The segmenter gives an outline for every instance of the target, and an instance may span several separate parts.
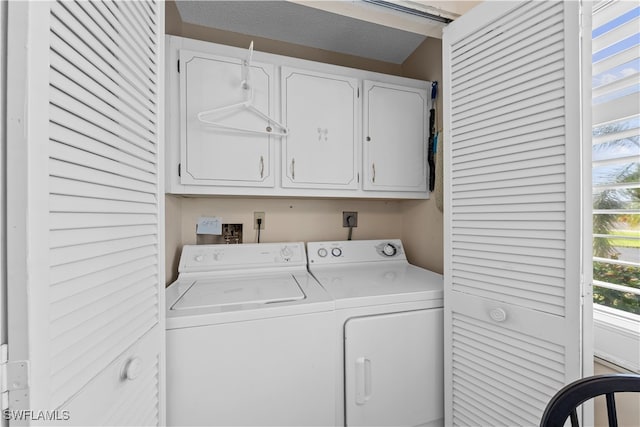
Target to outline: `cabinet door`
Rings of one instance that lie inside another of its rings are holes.
[[[347,426],[384,426],[397,425],[412,426],[441,421],[443,417],[443,309],[429,309],[415,311],[354,318],[345,323],[345,402]]]
[[[231,130],[206,124],[198,120],[198,113],[243,102],[248,94],[242,85],[242,60],[182,50],[180,54],[181,150],[181,184],[272,187],[274,183],[273,163],[274,149],[274,136],[246,131]],[[262,112],[270,116],[274,115],[273,90],[273,65],[253,63],[249,69],[250,89],[253,93],[253,105]],[[207,115],[206,119],[228,126],[241,127],[248,130],[264,131],[268,125],[265,119],[242,106]]]
[[[282,67],[282,105],[284,122],[289,129],[289,135],[283,142],[283,152],[282,187],[292,187],[357,189],[358,185],[357,156],[358,158],[357,129],[358,105],[357,101],[358,79]]]
[[[364,186],[364,190],[415,191],[427,191],[428,99],[426,89],[412,88],[365,80],[364,85]]]

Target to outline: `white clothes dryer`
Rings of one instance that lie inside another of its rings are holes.
[[[167,425],[293,425],[297,426],[318,425],[326,426],[335,423],[335,341],[332,327],[334,304],[328,294],[307,271],[304,243],[269,243],[261,244],[183,246],[178,279],[166,289],[167,399]]]
[[[436,426],[443,425],[444,408],[443,391],[443,276],[409,264],[400,240],[367,240],[365,241],[311,242],[307,244],[310,271],[334,299],[336,308],[335,329],[337,351],[336,390],[336,425],[358,426],[421,425]]]

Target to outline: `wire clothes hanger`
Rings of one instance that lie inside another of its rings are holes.
[[[209,110],[203,111],[197,114],[197,118],[200,122],[209,126],[244,132],[277,136],[287,136],[289,133],[286,126],[259,110],[253,103],[253,88],[250,82],[250,69],[253,52],[253,40],[250,44],[248,58],[242,61],[242,78],[241,85],[244,95],[244,101]],[[247,110],[267,121],[268,123],[265,130],[260,130],[226,124],[205,118],[210,115],[234,110]],[[281,130],[276,132],[272,126],[279,128]]]

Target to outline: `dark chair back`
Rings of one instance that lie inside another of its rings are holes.
[[[586,401],[600,395],[606,395],[608,419],[610,427],[618,427],[614,393],[623,392],[640,392],[640,375],[622,374],[608,374],[589,377],[578,380],[562,388],[548,403],[541,420],[540,427],[562,427],[569,416],[573,427],[579,427],[577,412],[577,407]]]

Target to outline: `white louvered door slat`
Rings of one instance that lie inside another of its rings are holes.
[[[15,303],[9,313],[9,339],[14,342],[9,359],[27,360],[30,366],[30,389],[11,391],[11,409],[67,410],[70,425],[160,425],[164,423],[163,323],[162,212],[162,189],[159,183],[162,139],[164,4],[157,2],[50,1],[10,4],[12,38],[9,42],[16,64],[8,74],[13,85],[9,105],[14,116],[10,153],[14,163],[7,196],[16,201],[8,219],[13,231],[8,245],[15,247],[13,275],[11,294]],[[132,360],[140,363],[140,372],[125,369]],[[20,103],[26,98],[26,110]]]
[[[586,193],[581,184],[583,118],[591,116],[581,108],[580,6],[578,2],[522,2],[484,2],[445,29],[443,44],[445,71],[444,75],[445,171],[445,314],[445,413],[447,425],[492,426],[538,425],[547,402],[565,384],[583,375],[582,364],[591,348],[582,348],[581,307],[584,268],[581,256],[581,202]]]
[[[62,161],[65,159],[59,159],[51,158],[49,162],[49,170],[52,177],[56,177],[65,178],[70,180],[85,181],[100,185],[106,183],[117,188],[121,188],[134,191],[138,191],[141,193],[149,193],[153,194],[155,188],[152,183],[140,181],[129,177],[113,174],[108,171],[90,168],[78,164]]]
[[[131,226],[103,228],[68,230],[58,230],[50,232],[49,237],[51,248],[56,248],[85,243],[90,243],[129,237],[139,236],[153,234],[156,230],[155,225],[148,225],[144,226]]]
[[[52,32],[88,58],[92,63],[101,65],[104,73],[114,75],[119,74],[126,82],[121,89],[130,90],[140,98],[142,102],[153,108],[153,102],[149,99],[149,92],[153,93],[152,81],[146,80],[151,74],[143,75],[139,74],[145,67],[139,67],[140,71],[136,70],[135,65],[131,65],[132,57],[126,44],[130,42],[127,34],[115,35],[121,41],[120,49],[112,52],[102,41],[109,41],[103,34],[99,38],[95,36],[83,25],[79,22],[77,17],[69,13],[68,9],[61,5],[55,4],[52,11],[52,15],[55,19],[51,23]],[[110,10],[103,13],[115,27],[110,30],[114,32],[123,31],[115,16],[110,16]],[[124,58],[120,59],[116,54],[124,51]],[[99,8],[100,3],[91,3]],[[58,46],[53,46],[53,49],[58,49]],[[113,68],[118,63],[118,69]]]
[[[123,164],[143,170],[150,173],[154,172],[155,166],[147,151],[128,146],[106,144],[86,134],[80,134],[67,127],[63,127],[53,122],[50,127],[51,139],[69,146],[98,155],[102,157],[116,161]],[[67,118],[71,119],[70,115],[66,115]]]
[[[138,114],[153,122],[154,118],[153,112],[149,110],[153,105],[150,101],[140,96],[135,88],[128,85],[124,79],[124,75],[112,75],[113,80],[109,79],[104,79],[106,67],[108,67],[108,63],[102,58],[82,45],[74,44],[73,48],[64,41],[71,41],[70,37],[73,33],[69,31],[66,27],[62,26],[57,30],[51,32],[52,40],[56,41],[54,50],[59,56],[75,66],[81,68],[83,73],[95,80],[100,82],[108,91],[118,91],[120,100],[136,110]],[[52,63],[57,63],[56,57],[52,57]]]

